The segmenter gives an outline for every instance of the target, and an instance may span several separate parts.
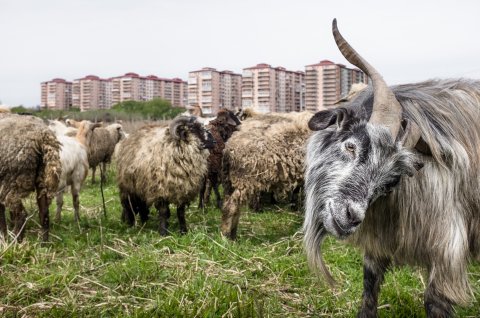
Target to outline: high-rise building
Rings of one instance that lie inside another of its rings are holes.
[[[200,70],[190,72],[188,80],[188,105],[193,107],[197,105],[201,107],[203,114],[208,115],[216,114],[220,108],[224,107],[235,111],[241,107],[241,75],[228,71],[218,71],[213,68],[206,67]]]
[[[112,105],[122,102],[130,100],[135,100],[139,101],[146,100],[145,83],[138,74],[130,72],[124,75],[116,77],[111,78],[112,84]]]
[[[273,68],[268,64],[261,63],[253,67],[245,68],[242,75],[242,107],[251,107],[260,112],[286,112],[303,110],[303,92],[304,72],[289,71],[282,67]]]
[[[125,75],[112,78],[112,105],[129,100],[146,101],[155,98],[161,98],[170,101],[173,107],[185,107],[186,93],[187,82],[177,78],[172,79],[160,78],[154,75],[142,77],[135,73],[126,73]]]
[[[55,79],[41,83],[41,107],[47,109],[69,109],[72,105],[72,83],[60,78],[55,78]]]
[[[316,64],[305,66],[305,105],[307,110],[315,111],[326,108],[332,107],[336,101],[347,95],[353,83],[363,83],[368,84],[368,78],[361,70],[348,68],[344,65],[340,64],[336,64],[328,60],[323,60]]]
[[[111,107],[112,103],[112,81],[108,79],[102,79],[94,75],[88,75],[86,77],[74,80],[72,88],[72,101],[73,107],[79,108],[81,111],[85,111],[95,109],[107,109]]]

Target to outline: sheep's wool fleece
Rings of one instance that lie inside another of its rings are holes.
[[[89,145],[88,154],[89,167],[95,167],[103,162],[110,162],[112,156],[115,148],[116,143],[118,142],[118,138],[114,138],[112,133],[106,128],[96,128],[93,132]]]
[[[240,131],[234,133],[227,144],[224,153],[224,162],[228,160],[228,177],[234,189],[238,189],[243,199],[259,191],[272,191],[280,195],[284,196],[303,181],[303,169],[305,154],[305,144],[310,134],[307,123],[313,114],[308,112],[293,113],[288,116],[282,115],[268,116],[259,120],[253,118],[244,121],[240,127]]]
[[[52,131],[37,118],[30,116],[9,115],[0,117],[0,201],[8,205],[26,196],[31,192],[35,190],[35,186],[47,191],[47,195],[51,197],[57,189],[61,170],[61,166],[59,154],[60,148],[60,144]]]
[[[169,128],[157,126],[147,126],[132,134],[121,142],[116,158],[118,184],[121,190],[139,196],[149,205],[160,199],[164,199],[175,204],[189,203],[199,192],[201,183],[207,172],[207,159],[209,155],[209,151],[205,149],[200,149],[200,142],[197,137],[188,134],[186,141],[178,141],[172,138],[169,132]]]

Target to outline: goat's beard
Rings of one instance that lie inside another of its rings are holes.
[[[332,276],[330,272],[326,266],[323,257],[321,247],[324,240],[328,233],[324,227],[323,223],[318,222],[317,224],[311,224],[307,226],[305,230],[304,243],[306,251],[308,262],[311,269],[322,274],[326,280],[328,284],[332,287],[335,285],[335,281]]]

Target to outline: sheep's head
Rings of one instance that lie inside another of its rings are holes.
[[[95,129],[102,126],[102,124],[100,123],[93,123],[89,121],[85,120],[84,120],[80,122],[76,122],[76,126],[78,130],[77,132],[76,139],[82,144],[87,147],[89,147],[90,142],[94,129]]]
[[[241,125],[241,123],[237,116],[231,111],[226,109],[221,109],[217,114],[216,119],[209,123],[216,126],[223,140],[224,141],[228,140],[233,133],[233,132],[237,130],[237,126]]]
[[[214,147],[215,141],[212,135],[202,124],[197,121],[195,117],[180,116],[174,119],[171,123],[169,127],[170,133],[172,137],[176,140],[181,141],[187,141],[189,135],[193,135],[199,139],[202,149],[210,149]]]
[[[112,134],[115,140],[115,142],[118,142],[126,138],[125,131],[124,132],[123,127],[119,122],[111,124],[108,127],[107,125],[107,129],[113,133],[110,134]]]

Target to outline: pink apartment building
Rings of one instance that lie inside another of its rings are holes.
[[[190,72],[188,80],[188,105],[193,107],[197,105],[201,107],[202,111],[205,115],[213,115],[217,113],[220,108],[224,107],[235,111],[241,107],[241,84],[242,78],[240,74],[236,74],[230,71],[218,71],[213,68],[205,67],[200,70]]]
[[[303,88],[304,76],[304,72],[289,71],[282,67],[272,67],[268,64],[263,63],[252,67],[244,68],[242,76],[242,107],[251,107],[260,112],[286,112],[303,110],[304,100]]]
[[[72,105],[72,83],[60,78],[55,78],[55,79],[41,83],[41,107],[47,109],[69,109]]]
[[[125,75],[112,78],[112,105],[125,101],[130,100],[144,101],[151,100],[158,97],[170,101],[173,107],[185,107],[186,94],[187,90],[187,82],[177,78],[172,79],[160,78],[154,75],[143,77],[135,73],[126,73]]]
[[[322,60],[319,63],[305,66],[305,105],[307,110],[316,111],[334,106],[334,103],[346,95],[347,95],[353,83],[363,83],[368,84],[368,78],[361,70],[348,68],[344,65],[340,64],[336,64],[328,60]]]
[[[102,79],[94,75],[88,75],[86,77],[74,80],[72,88],[72,101],[73,107],[79,108],[81,111],[85,111],[95,109],[109,109],[112,104],[112,81],[108,79]]]

